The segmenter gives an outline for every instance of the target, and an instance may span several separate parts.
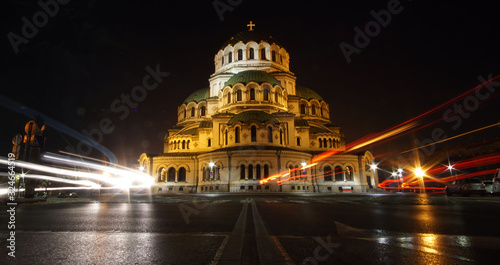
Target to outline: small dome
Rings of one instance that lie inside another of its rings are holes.
[[[246,70],[248,71],[243,71],[238,73],[234,75],[226,82],[224,86],[233,86],[238,83],[241,83],[245,85],[250,82],[256,82],[259,84],[265,83],[266,82],[270,84],[274,87],[276,85],[281,85],[281,83],[273,76],[263,71],[253,70]]]
[[[275,44],[281,47],[282,47],[273,37],[268,34],[259,31],[251,30],[253,31],[248,30],[247,31],[243,31],[238,33],[234,35],[223,44],[222,49],[223,49],[229,45],[233,46],[237,43],[241,42],[243,43],[247,43],[251,41],[255,41],[257,43],[261,43],[259,42],[264,41],[270,44],[270,45]]]
[[[187,104],[191,102],[195,102],[198,103],[203,100],[205,100],[210,97],[210,88],[204,88],[196,91],[191,94],[184,100],[183,104]]]
[[[281,123],[273,116],[265,112],[259,111],[247,111],[241,113],[234,116],[228,121],[227,125],[229,125],[230,126],[236,122],[247,123],[251,121],[256,121],[260,123],[264,123],[270,121],[277,125]]]
[[[311,89],[301,86],[296,86],[296,95],[307,100],[316,99],[319,101],[324,101],[322,97],[317,93]]]

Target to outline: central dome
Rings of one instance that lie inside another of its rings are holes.
[[[251,30],[253,31],[248,30],[246,31],[242,31],[234,35],[229,39],[222,45],[222,48],[224,48],[229,45],[230,45],[234,46],[235,44],[240,42],[244,43],[248,43],[250,41],[254,41],[258,43],[260,43],[260,41],[264,41],[270,44],[275,44],[281,47],[282,47],[273,37],[268,34],[259,31]]]

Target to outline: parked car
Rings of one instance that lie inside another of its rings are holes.
[[[485,188],[487,194],[493,194],[493,181],[483,181],[483,184]]]
[[[476,194],[485,195],[486,193],[485,185],[479,179],[475,178],[467,178],[465,179],[458,180],[450,182],[450,185],[446,186],[446,193],[447,195],[458,194],[465,196],[467,196],[471,194]]]
[[[70,196],[66,193],[64,191],[63,193],[59,193],[57,197],[58,198],[66,198]]]
[[[57,197],[60,198],[78,198],[78,197],[77,193],[73,192],[69,193],[63,192],[64,193],[59,193]]]
[[[492,187],[492,194],[500,194],[500,174],[499,172],[499,176],[493,178],[492,181],[493,182]]]

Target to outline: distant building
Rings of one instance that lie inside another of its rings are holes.
[[[377,174],[369,167],[373,162],[373,156],[369,151],[358,155],[334,155],[320,161],[312,166],[308,164],[314,157],[328,150],[344,150],[345,140],[340,128],[330,121],[331,114],[328,103],[312,89],[296,85],[296,76],[289,70],[290,56],[283,46],[271,36],[254,30],[252,23],[250,29],[236,34],[226,41],[214,57],[215,71],[209,78],[209,87],[195,91],[182,102],[177,111],[178,122],[164,137],[164,153],[155,155],[142,154],[139,159],[140,165],[157,180],[152,191],[156,193],[181,192],[241,192],[245,191],[280,192],[309,192],[338,193],[350,190],[356,194],[378,186]],[[271,176],[276,177],[263,184],[259,181]]]

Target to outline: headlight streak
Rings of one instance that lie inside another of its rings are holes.
[[[24,177],[27,178],[38,179],[64,183],[77,185],[88,186],[92,188],[98,188],[101,186],[100,185],[94,182],[87,180],[74,180],[63,178],[49,176],[45,175],[29,174],[25,174]],[[0,172],[0,176],[7,176],[9,175],[5,172]]]
[[[93,169],[100,171],[99,173],[85,172],[44,165],[36,164],[23,161],[16,161],[17,167],[40,172],[46,172],[52,176],[36,174],[25,174],[25,177],[30,178],[46,180],[83,186],[87,186],[91,189],[99,188],[100,185],[90,180],[94,180],[112,186],[110,187],[100,187],[100,189],[114,189],[118,188],[123,189],[140,188],[149,187],[154,183],[154,179],[150,176],[137,170],[133,170],[117,165],[112,164],[108,162],[109,166],[100,165],[96,163],[88,162],[82,160],[70,159],[63,156],[52,154],[46,154],[42,157],[49,161],[56,163],[80,167],[86,170]],[[8,165],[8,160],[0,156],[0,164]],[[87,180],[76,180],[68,179],[68,177],[82,178]],[[86,187],[68,187],[68,189],[75,188],[84,188]],[[52,175],[65,176],[63,177],[56,177]]]

